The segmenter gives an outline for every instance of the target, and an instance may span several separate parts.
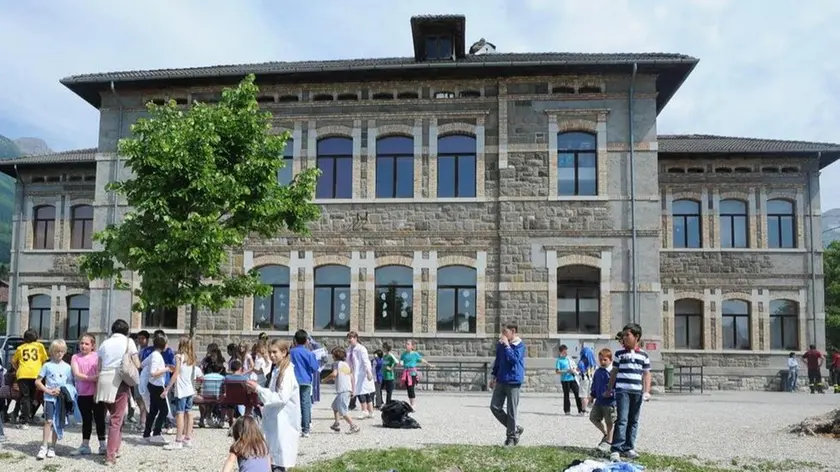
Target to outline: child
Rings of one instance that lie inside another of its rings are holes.
[[[788,359],[787,363],[788,367],[788,384],[785,389],[789,392],[795,392],[797,389],[798,372],[799,368],[799,362],[796,357],[796,353],[791,352]]]
[[[44,404],[45,422],[43,428],[43,443],[35,458],[41,460],[55,457],[55,446],[60,434],[62,433],[66,417],[59,417],[58,412],[65,411],[62,405],[56,405],[61,400],[61,388],[72,384],[72,374],[71,367],[62,360],[67,351],[65,340],[57,339],[50,344],[50,361],[43,365],[35,381],[36,388],[44,393]]]
[[[44,364],[49,358],[43,344],[38,342],[39,334],[35,329],[28,329],[24,334],[24,343],[17,348],[13,356],[12,365],[15,370],[20,393],[20,415],[18,422],[23,428],[32,421],[35,411],[33,407],[35,403],[36,386],[35,382]]]
[[[416,412],[415,403],[416,399],[415,387],[418,381],[419,375],[417,369],[418,362],[430,367],[432,365],[426,361],[420,353],[415,350],[415,343],[412,339],[405,342],[406,351],[400,356],[400,363],[404,368],[401,380],[405,383],[410,405]]]
[[[600,367],[594,371],[589,394],[591,407],[590,416],[590,420],[602,434],[602,439],[597,447],[602,452],[608,452],[613,438],[613,428],[616,418],[615,398],[613,396],[605,397],[604,394],[607,390],[609,383],[612,360],[612,352],[608,349],[602,349],[598,354],[598,360]]]
[[[631,460],[638,458],[638,453],[634,450],[640,412],[643,401],[647,401],[650,397],[651,375],[650,371],[651,367],[650,359],[647,353],[637,345],[642,333],[641,327],[635,323],[630,323],[623,328],[623,343],[624,348],[615,353],[608,389],[604,396],[609,397],[614,395],[616,400],[616,419],[611,449],[610,460],[617,461],[623,456]]]
[[[148,393],[149,411],[146,417],[143,438],[154,444],[166,445],[167,441],[160,435],[168,414],[168,403],[165,391],[165,375],[169,370],[165,363],[162,353],[166,348],[167,341],[165,336],[155,336],[153,340],[153,350],[142,363],[141,382],[145,382],[144,397]]]
[[[176,438],[174,443],[167,444],[164,448],[168,450],[177,450],[186,447],[192,447],[191,441],[193,428],[193,424],[191,411],[193,406],[193,398],[196,393],[193,384],[196,374],[196,362],[193,345],[191,338],[185,336],[180,339],[178,351],[175,357],[175,369],[163,394],[168,395],[169,391],[173,389],[176,400],[175,414],[176,418]]]
[[[331,353],[335,362],[334,368],[326,379],[328,381],[335,378],[336,396],[332,404],[335,421],[330,427],[333,431],[340,432],[340,419],[344,419],[350,427],[349,435],[357,432],[361,429],[354,424],[349,414],[349,405],[350,397],[355,388],[355,380],[350,367],[346,360],[347,355],[346,350],[340,347],[336,347]]]
[[[299,386],[299,390],[301,411],[301,433],[302,437],[309,437],[310,431],[312,400],[312,389],[313,385],[316,380],[320,381],[319,372],[319,364],[311,350],[307,347],[308,333],[304,330],[298,330],[294,336],[294,342],[295,346],[290,350],[290,359],[294,369],[296,379]]]
[[[232,435],[235,442],[230,448],[228,457],[221,472],[233,472],[237,470],[241,472],[271,472],[271,464],[266,443],[259,425],[255,419],[247,415],[238,419],[232,427]]]
[[[85,333],[80,337],[79,346],[80,352],[71,357],[71,368],[77,391],[77,404],[82,420],[82,445],[70,455],[88,455],[92,453],[89,445],[93,424],[95,422],[99,446],[98,453],[103,456],[106,452],[105,433],[105,413],[104,404],[95,402],[98,373],[99,356],[95,349],[95,339],[92,334]]]
[[[384,353],[382,365],[382,385],[386,392],[386,397],[385,402],[386,404],[391,402],[395,384],[395,372],[394,370],[398,363],[397,359],[393,354],[391,345],[387,342],[382,344]]]
[[[263,417],[262,424],[272,461],[274,470],[282,472],[295,466],[299,447],[301,420],[299,388],[289,354],[290,348],[289,343],[275,339],[269,346],[269,357],[275,366],[272,372],[268,388],[261,387],[254,381],[245,382],[250,392],[257,392],[260,400],[263,405]]]
[[[250,353],[250,347],[248,343],[243,341],[238,344],[238,352],[237,350],[238,357],[242,362],[242,368],[244,373],[250,376],[254,368],[254,363],[253,358]]]
[[[378,349],[374,351],[374,356],[373,361],[375,377],[375,393],[374,408],[379,409],[382,407],[383,403],[382,394],[383,372],[383,360],[384,354],[382,350]]]
[[[563,406],[565,415],[569,416],[571,413],[570,396],[570,392],[573,393],[579,415],[583,416],[585,413],[583,409],[577,378],[577,368],[574,362],[567,356],[568,350],[566,345],[560,345],[558,351],[558,356],[555,368],[556,372],[560,377],[564,398]]]

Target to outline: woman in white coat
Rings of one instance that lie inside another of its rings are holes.
[[[257,393],[262,404],[262,427],[265,434],[273,466],[272,471],[284,471],[295,466],[298,453],[301,423],[299,388],[289,356],[290,346],[288,342],[277,340],[273,340],[269,346],[268,354],[275,367],[272,371],[268,388],[262,387],[255,381],[247,381],[248,390]]]
[[[357,332],[352,331],[347,335],[349,344],[348,355],[349,364],[353,372],[355,382],[355,386],[353,394],[359,403],[361,412],[359,419],[367,419],[372,417],[373,413],[373,394],[375,391],[375,386],[371,361],[369,354],[365,346],[359,343]]]

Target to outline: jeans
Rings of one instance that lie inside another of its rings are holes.
[[[34,407],[36,391],[35,383],[35,379],[19,379],[17,380],[20,392],[20,416],[18,422],[21,424],[25,424],[32,421],[35,411]]]
[[[120,449],[122,438],[121,430],[128,407],[130,392],[128,385],[123,382],[119,386],[114,403],[107,403],[106,407],[111,416],[108,421],[109,425],[107,443],[106,460],[112,462],[116,460],[116,456]]]
[[[97,438],[101,442],[105,441],[106,428],[105,425],[105,413],[104,404],[95,402],[95,395],[77,396],[77,403],[82,420],[82,437],[83,441],[88,441],[91,436],[94,422],[96,427]]]
[[[571,410],[570,397],[570,391],[574,396],[578,413],[583,413],[582,399],[581,401],[579,385],[577,381],[573,380],[571,381],[563,381],[561,382],[564,398],[563,406],[564,410],[564,413],[569,414]]]
[[[143,437],[147,438],[152,435],[159,436],[166,420],[168,409],[166,398],[160,398],[165,388],[149,383],[148,388],[150,399],[150,404],[149,411],[145,420],[144,432]]]
[[[375,408],[379,408],[383,405],[382,390],[383,386],[382,382],[376,382],[375,385],[375,393],[374,404]]]
[[[797,390],[798,368],[794,367],[789,367],[788,380],[787,391],[792,392]]]
[[[511,384],[497,383],[492,394],[490,409],[494,416],[502,425],[506,426],[506,434],[509,439],[516,438],[517,423],[516,424],[521,385],[517,384]]]
[[[635,449],[635,442],[638,431],[638,426],[643,398],[642,392],[638,392],[616,391],[614,394],[616,399],[617,417],[614,427],[613,440],[611,448],[611,452],[623,453]]]
[[[299,385],[301,420],[301,433],[310,433],[312,398],[312,385]]]
[[[391,379],[392,380],[383,380],[382,386],[386,392],[386,396],[385,403],[391,403],[395,385],[395,380]]]

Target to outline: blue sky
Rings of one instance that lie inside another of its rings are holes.
[[[484,37],[503,51],[668,52],[691,54],[702,61],[659,118],[660,133],[700,133],[822,141],[840,143],[840,63],[836,55],[840,45],[840,1],[816,0],[801,3],[779,0],[461,0],[454,2],[427,0],[421,2],[312,0],[287,9],[281,1],[161,0],[128,1],[80,0],[71,2],[0,0],[0,133],[9,137],[38,136],[56,150],[96,146],[98,112],[58,83],[61,78],[73,74],[118,70],[196,66],[214,64],[411,55],[409,17],[419,13],[459,13],[467,15],[467,42]],[[840,207],[840,184],[840,163],[822,171],[822,210]]]

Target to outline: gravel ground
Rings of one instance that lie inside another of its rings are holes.
[[[786,427],[809,416],[818,415],[836,407],[838,396],[755,392],[723,392],[702,396],[672,396],[656,398],[643,407],[638,449],[645,452],[673,455],[695,455],[702,459],[728,461],[738,459],[812,461],[828,466],[836,461],[838,441],[824,438],[802,438],[783,432]],[[419,410],[414,416],[424,428],[420,430],[386,430],[377,426],[374,420],[361,421],[362,432],[353,436],[339,435],[328,430],[332,416],[329,410],[330,394],[314,407],[313,435],[301,443],[300,464],[337,456],[349,450],[432,444],[500,444],[505,435],[488,410],[489,394],[436,394],[419,392]],[[168,451],[140,442],[139,433],[126,433],[118,465],[114,470],[208,471],[220,468],[230,443],[223,429],[196,429],[195,448],[178,451]],[[523,395],[520,407],[524,433],[521,445],[543,445],[594,446],[601,437],[585,418],[562,416],[562,401],[558,395]],[[8,441],[2,447],[0,463],[15,463],[15,470],[73,471],[104,470],[102,458],[94,456],[76,458],[68,455],[80,442],[79,428],[71,428],[57,447],[58,458],[41,461],[34,460],[41,433],[39,429],[18,430],[11,427],[6,429]]]

